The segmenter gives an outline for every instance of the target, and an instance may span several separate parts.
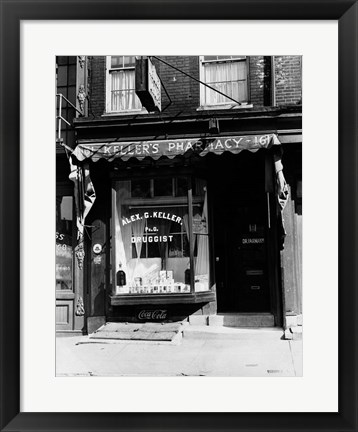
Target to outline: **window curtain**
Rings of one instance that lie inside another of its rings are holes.
[[[183,219],[184,227],[188,240],[190,240],[189,237],[189,223],[188,214],[184,214],[186,215],[183,215]],[[197,236],[198,235],[194,234],[194,240],[193,238],[194,243],[193,248],[195,249],[196,242],[197,238]]]
[[[132,270],[128,275],[128,280],[130,281],[130,285],[134,285],[134,278],[139,275],[140,270],[138,266],[138,265],[140,261],[142,246],[143,245],[142,241],[135,243],[135,246],[137,254],[135,265],[132,269]],[[141,220],[131,223],[131,228],[132,236],[135,237],[139,237],[143,238],[143,236],[146,224],[145,219],[141,219]],[[131,243],[127,251],[130,251],[130,255],[132,252],[132,247]]]
[[[130,69],[126,70],[115,71],[111,72],[111,107],[112,111],[130,110],[135,109],[140,109],[141,105],[139,100],[135,93],[135,71]]]
[[[204,81],[211,86],[234,99],[240,101],[247,101],[247,80],[246,61],[241,61],[239,62],[213,63],[204,63]],[[232,102],[230,100],[218,93],[205,87],[205,104],[210,105],[228,103]]]
[[[195,270],[195,275],[209,275],[209,250],[208,229],[207,224],[208,220],[207,201],[207,194],[206,187],[204,187],[204,198],[203,211],[201,216],[203,221],[206,225],[205,234],[199,234],[196,236],[198,239],[198,247],[196,263]]]
[[[132,228],[132,233],[133,237],[140,237],[142,240],[143,236],[146,222],[144,218],[134,222],[131,224]],[[141,241],[135,243],[136,250],[137,254],[137,260],[139,260],[141,255],[141,251],[143,242]]]
[[[131,229],[129,225],[122,225],[122,218],[127,216],[128,206],[122,205],[125,199],[129,198],[130,194],[130,181],[122,181],[119,188],[117,185],[116,194],[116,207],[117,211],[115,213],[115,239],[116,261],[115,263],[117,272],[121,262],[123,271],[128,275],[128,270],[127,266],[129,261],[131,258]]]

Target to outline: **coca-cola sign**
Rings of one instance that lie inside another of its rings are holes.
[[[159,309],[155,310],[141,310],[138,314],[138,319],[143,320],[163,320],[167,318],[167,310]]]

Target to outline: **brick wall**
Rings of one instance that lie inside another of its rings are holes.
[[[297,104],[301,103],[302,97],[302,73],[301,66],[302,56],[275,56],[275,73],[276,95],[276,105],[284,105]]]
[[[197,82],[169,66],[157,60],[154,60],[158,73],[159,74],[163,84],[170,97],[172,104],[167,107],[164,112],[171,114],[185,113],[186,114],[195,112],[199,105],[200,104],[199,95],[200,90]],[[160,58],[171,65],[199,79],[199,61],[198,57],[194,56],[181,57],[177,56],[161,56]],[[162,106],[163,110],[169,103],[169,100],[163,89],[162,91]]]
[[[163,88],[162,91],[162,109],[165,114],[173,115],[196,114],[200,103],[200,84],[160,61],[153,59],[164,86],[171,99],[171,104]],[[301,100],[301,56],[275,56],[276,105],[298,104]],[[252,56],[249,59],[249,100],[254,107],[270,105],[271,96],[267,90],[271,85],[271,77],[267,72],[271,61],[270,57]],[[105,57],[91,57],[89,64],[89,86],[88,90],[90,102],[89,111],[89,116],[101,116],[105,111],[105,97],[106,61]],[[199,58],[195,56],[160,56],[164,61],[194,77],[199,78]]]
[[[251,56],[249,59],[249,102],[255,106],[263,106],[264,104],[264,56]]]
[[[88,89],[87,89],[89,100],[89,116],[101,116],[105,111],[105,90],[106,68],[106,58],[102,56],[103,57],[91,57],[89,61],[88,82]]]

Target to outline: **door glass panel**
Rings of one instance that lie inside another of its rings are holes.
[[[70,196],[64,196],[60,197],[57,197],[56,202],[56,290],[72,290],[73,288],[72,278],[73,246],[73,198]]]
[[[269,286],[268,281],[266,256],[267,258],[267,244],[265,210],[263,199],[258,198],[253,202],[242,203],[237,211],[238,230],[236,239],[238,242],[238,247],[232,251],[232,255],[236,260],[236,267],[232,267],[232,276],[236,270],[237,292],[237,300],[240,311],[257,312],[262,312],[269,311],[270,303]]]

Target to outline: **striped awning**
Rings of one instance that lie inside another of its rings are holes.
[[[219,155],[225,152],[229,152],[237,154],[244,150],[255,152],[263,148],[269,148],[273,145],[277,145],[281,144],[276,134],[262,134],[260,135],[245,135],[199,138],[191,138],[167,140],[137,141],[130,141],[126,142],[122,141],[96,142],[82,142],[78,144],[72,155],[76,157],[79,162],[89,159],[95,162],[101,159],[112,161],[119,158],[125,161],[133,157],[140,160],[149,157],[153,159],[158,159],[164,156],[171,159],[177,156],[182,155],[196,154],[202,156],[212,153]]]

